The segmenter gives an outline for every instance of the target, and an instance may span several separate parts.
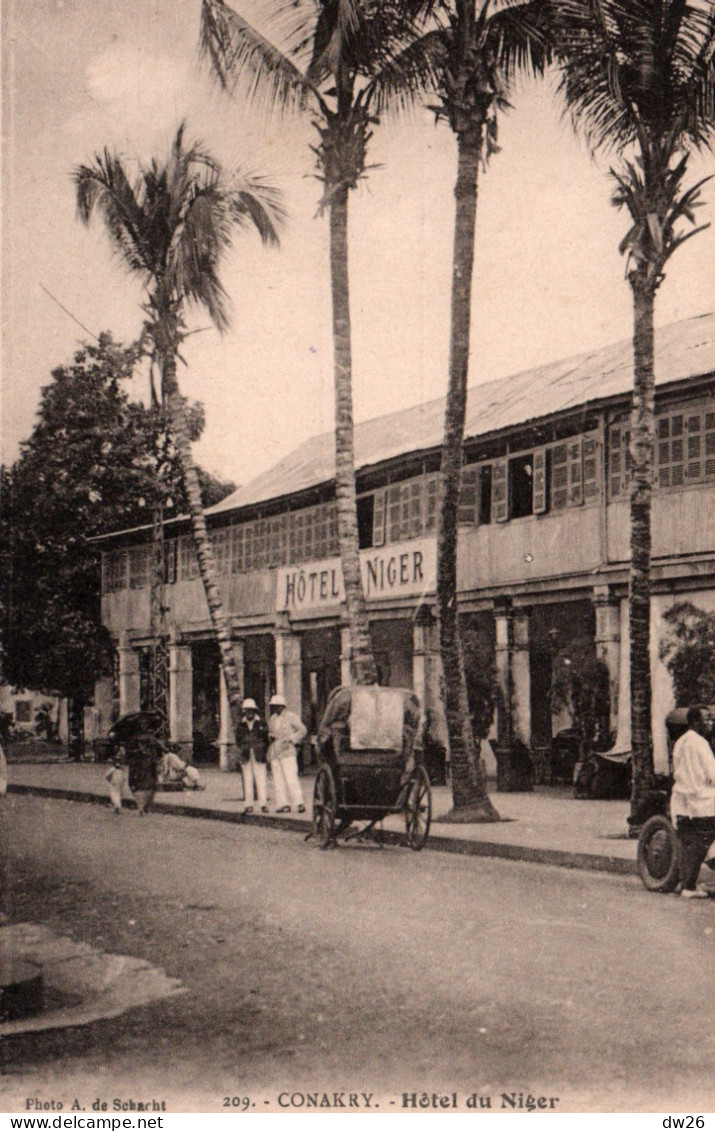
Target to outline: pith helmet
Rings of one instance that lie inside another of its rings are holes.
[[[269,706],[277,706],[288,707],[285,698],[281,695],[275,693],[271,698],[269,702]]]
[[[258,708],[256,702],[251,698],[245,698],[242,703],[242,711],[252,710],[257,712]]]

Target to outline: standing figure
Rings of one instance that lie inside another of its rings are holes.
[[[137,736],[128,742],[126,750],[129,788],[136,798],[138,814],[143,817],[148,812],[155,795],[163,752],[163,747],[154,735],[146,733]]]
[[[304,739],[307,733],[307,729],[299,717],[293,712],[287,709],[286,701],[283,696],[277,694],[272,696],[269,702],[269,712],[268,731],[271,741],[268,754],[274,781],[276,808],[277,813],[290,812],[291,805],[296,805],[298,813],[304,813],[306,808],[303,799],[298,774],[296,744]]]
[[[122,792],[126,774],[124,763],[121,754],[113,762],[112,766],[105,776],[105,780],[108,782],[110,802],[114,811],[118,816],[121,812],[122,806]]]
[[[671,816],[676,825],[681,847],[681,897],[686,898],[707,898],[710,892],[697,885],[699,871],[715,838],[715,756],[705,736],[706,728],[702,712],[694,706],[688,710],[686,718],[688,728],[675,744],[672,755],[674,782],[671,798]]]
[[[260,716],[257,705],[253,699],[245,698],[242,704],[242,715],[238,740],[238,754],[243,780],[245,806],[244,813],[249,814],[253,811],[254,791],[255,787],[255,797],[263,813],[268,813],[267,798],[267,767],[266,762],[269,743],[268,729],[265,722]]]

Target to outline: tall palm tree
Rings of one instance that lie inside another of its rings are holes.
[[[96,212],[101,216],[116,254],[147,288],[145,332],[161,377],[161,392],[184,481],[199,569],[221,658],[235,731],[240,722],[241,689],[231,642],[231,633],[216,578],[215,562],[202,505],[199,480],[191,449],[189,421],[177,378],[177,359],[185,331],[184,313],[187,303],[203,306],[221,333],[228,328],[228,300],[217,273],[222,254],[230,247],[234,231],[253,226],[266,244],[277,244],[277,225],[284,215],[278,193],[263,180],[254,176],[225,175],[218,163],[197,144],[186,144],[183,123],[175,135],[168,161],[141,166],[133,183],[120,157],[105,149],[91,164],[79,166],[74,173],[79,218],[87,225]]]
[[[201,44],[220,83],[227,91],[262,100],[265,105],[281,112],[300,110],[311,115],[320,139],[314,149],[324,190],[319,210],[329,213],[331,286],[334,352],[336,491],[339,546],[344,580],[354,679],[359,683],[377,683],[377,678],[360,569],[354,461],[351,324],[348,261],[348,195],[366,174],[366,156],[375,121],[374,105],[381,81],[398,47],[412,31],[411,14],[421,6],[412,0],[274,0],[271,8],[285,35],[286,51],[278,49],[222,0],[202,0]]]
[[[441,657],[443,669],[454,808],[450,818],[456,821],[499,820],[488,796],[484,768],[476,753],[469,709],[457,605],[457,525],[470,348],[472,288],[479,170],[496,151],[498,113],[508,107],[508,94],[519,72],[541,73],[549,60],[548,31],[544,2],[537,0],[436,0],[424,6],[423,16],[430,21],[426,31],[400,54],[393,65],[395,84],[384,83],[382,98],[386,102],[431,85],[437,97],[431,108],[439,120],[445,120],[456,136],[458,156],[452,274],[449,372],[440,478],[441,484],[437,555],[437,584]]]
[[[683,243],[709,225],[695,226],[695,210],[701,203],[702,180],[685,187],[690,152],[710,145],[715,135],[715,6],[711,0],[555,0],[552,12],[562,72],[561,89],[576,125],[582,129],[592,149],[604,148],[616,154],[614,205],[630,213],[631,226],[618,249],[627,257],[626,275],[632,291],[634,384],[631,418],[631,477],[630,490],[631,556],[629,592],[631,736],[633,767],[630,825],[635,830],[648,813],[653,780],[651,717],[650,637],[651,506],[654,477],[655,424],[654,403],[654,312],[656,292],[664,280],[665,264]]]

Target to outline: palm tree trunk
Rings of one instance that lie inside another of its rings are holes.
[[[654,467],[655,422],[654,337],[654,289],[648,281],[637,276],[631,278],[634,310],[634,390],[631,423],[631,474],[630,493],[631,557],[629,593],[631,739],[633,768],[630,823],[633,829],[642,823],[649,793],[653,788],[653,772],[651,718],[650,620],[651,508]]]
[[[479,159],[481,151],[482,126],[458,133],[458,169],[455,190],[456,205],[452,280],[449,378],[440,477],[440,515],[437,550],[437,588],[439,615],[440,650],[444,675],[446,717],[449,737],[453,801],[451,819],[462,821],[496,821],[500,817],[488,799],[484,766],[476,751],[469,708],[457,605],[457,523],[466,404],[470,338],[472,277],[474,254]]]
[[[357,684],[377,684],[377,672],[374,660],[360,567],[355,476],[352,389],[352,363],[348,263],[348,188],[342,184],[336,191],[330,202],[330,255],[334,350],[336,475],[337,521],[340,552],[346,599],[346,610],[351,643],[351,661],[353,676]]]
[[[183,402],[180,396],[176,375],[176,357],[172,351],[162,359],[162,386],[190,513],[194,545],[216,641],[218,645],[231,713],[233,731],[237,736],[241,717],[242,691],[232,646],[230,625],[224,611],[222,598],[216,579],[215,561],[204,514],[198,475],[193,458],[189,433]]]

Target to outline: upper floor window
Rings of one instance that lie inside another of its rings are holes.
[[[105,552],[102,557],[102,592],[106,594],[119,591],[127,587],[128,581],[127,552],[123,550],[116,550],[109,552]]]
[[[591,502],[597,498],[599,489],[599,444],[595,434],[587,434],[524,452],[520,452],[488,463],[465,466],[462,471],[462,485],[460,495],[459,520],[461,524],[480,525],[557,511]]]
[[[715,480],[715,403],[710,401],[699,406],[660,413],[656,417],[656,434],[654,468],[656,485],[661,488],[679,487]],[[609,432],[609,499],[627,496],[631,470],[630,447],[630,423],[625,419],[612,425]]]
[[[151,567],[151,546],[140,546],[128,549],[129,577],[129,588],[134,589],[146,588],[150,583]]]
[[[373,496],[363,496],[358,501],[358,518],[360,523],[360,507],[365,515],[371,504],[372,510],[372,542],[361,541],[361,548],[375,547],[419,537],[436,530],[438,493],[438,475],[433,473],[390,485],[375,492]],[[363,538],[368,538],[367,519],[365,519]],[[371,497],[375,500],[370,504],[365,501]]]

